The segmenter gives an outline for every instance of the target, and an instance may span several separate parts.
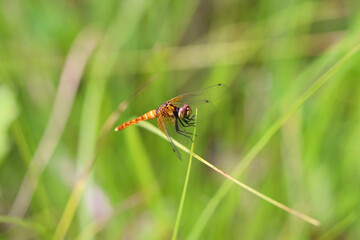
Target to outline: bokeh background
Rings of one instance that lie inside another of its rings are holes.
[[[195,159],[193,163],[178,235],[178,239],[360,239],[360,60],[358,50],[360,31],[360,3],[354,0],[290,1],[273,0],[247,1],[224,0],[160,1],[141,0],[127,1],[31,1],[0,1],[0,237],[6,239],[171,239],[188,163],[188,154],[180,162],[165,140],[138,125],[116,133],[112,131],[115,126],[154,108],[166,100],[182,93],[195,91],[221,82],[228,87],[228,93],[215,103],[214,109],[199,125],[195,152],[213,164],[266,195],[319,220],[322,224],[317,227],[295,217],[243,190]],[[248,163],[239,175],[232,171],[243,163],[245,159]],[[312,85],[322,79],[324,84],[305,95]]]

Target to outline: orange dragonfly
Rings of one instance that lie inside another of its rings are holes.
[[[157,124],[159,128],[166,136],[171,145],[174,152],[180,160],[182,159],[180,153],[174,144],[170,135],[173,129],[178,134],[192,141],[191,135],[192,133],[186,131],[186,128],[195,126],[195,116],[192,112],[191,107],[201,109],[203,105],[211,105],[212,100],[225,92],[225,88],[223,84],[218,84],[195,92],[183,94],[173,98],[165,102],[156,109],[150,111],[135,119],[126,122],[116,127],[114,131],[119,131],[144,120],[148,120],[157,118]]]

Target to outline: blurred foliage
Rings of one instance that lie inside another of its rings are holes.
[[[18,112],[18,108],[17,107],[14,93],[10,90],[10,88],[5,85],[4,86],[0,86],[0,115],[2,116],[0,119],[0,163],[1,165],[1,161],[8,150],[8,130],[12,121],[16,118]]]
[[[112,131],[115,126],[155,108],[172,97],[219,83],[227,85],[230,91],[215,104],[215,111],[199,124],[194,152],[230,174],[275,121],[281,117],[319,77],[360,43],[360,5],[358,1],[278,1],[274,0],[252,1],[178,1],[112,1],[15,1],[0,1],[0,215],[0,237],[6,239],[45,239],[53,237],[71,239],[168,239],[172,236],[188,160],[179,161],[166,141],[136,125],[117,133]],[[201,239],[360,239],[359,205],[360,201],[360,147],[360,58],[357,53],[346,63],[341,65],[325,85],[315,92],[278,131],[255,158],[240,179],[254,188],[288,206],[303,212],[321,221],[321,227],[312,226],[234,186],[205,221],[198,219],[223,182],[228,180],[194,160],[179,228],[179,239],[187,239],[191,236]],[[36,184],[34,193],[24,191],[30,189],[27,184]],[[108,119],[112,115],[116,122]]]

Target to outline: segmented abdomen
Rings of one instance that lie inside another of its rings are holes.
[[[137,123],[146,120],[153,119],[157,117],[156,112],[156,110],[152,110],[147,113],[141,116],[129,121],[124,123],[120,125],[115,128],[115,131],[119,131]]]

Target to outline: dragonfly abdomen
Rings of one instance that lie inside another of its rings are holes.
[[[157,117],[156,110],[152,110],[143,115],[134,119],[124,123],[120,125],[115,128],[115,131],[119,131],[137,123],[142,121],[147,120],[153,119]]]

